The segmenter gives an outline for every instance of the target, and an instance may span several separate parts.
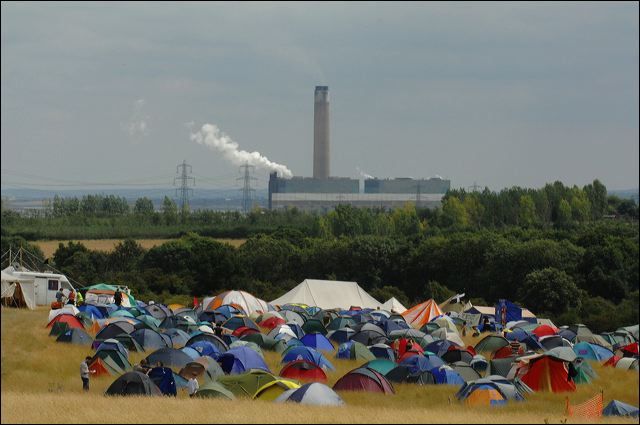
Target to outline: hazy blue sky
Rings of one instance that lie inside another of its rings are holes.
[[[196,129],[207,123],[215,124],[248,151],[256,150],[291,169],[295,175],[312,175],[314,85],[329,84],[331,101],[331,175],[358,177],[357,168],[379,177],[439,175],[451,179],[453,187],[469,186],[475,181],[494,189],[515,185],[538,187],[556,179],[581,186],[599,177],[609,188],[637,188],[639,175],[639,56],[638,3],[548,3],[532,4],[424,3],[375,3],[111,4],[26,4],[3,2],[1,24],[1,158],[3,187],[20,182],[43,182],[42,175],[51,185],[82,182],[172,183],[176,165],[184,159],[193,166],[198,186],[232,187],[239,171],[216,152],[191,140],[188,122]],[[267,172],[258,169],[259,186],[266,186]]]

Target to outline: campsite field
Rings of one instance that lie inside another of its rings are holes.
[[[83,243],[82,244],[90,250],[95,250],[109,252],[113,250],[118,243],[122,242],[122,239],[87,239],[77,240],[42,240],[33,242],[33,244],[39,247],[43,252],[46,259],[52,256],[58,248],[59,243],[67,244],[70,241]],[[149,249],[155,246],[158,246],[164,243],[173,240],[171,239],[136,239],[136,242],[140,244],[144,249]],[[217,241],[230,244],[235,247],[238,247],[244,243],[247,239],[216,239]]]
[[[558,423],[564,422],[565,394],[540,393],[529,396],[526,402],[514,403],[498,408],[472,408],[458,402],[454,397],[457,387],[396,385],[396,394],[391,396],[362,393],[341,393],[348,406],[336,408],[309,407],[292,404],[283,405],[253,400],[224,401],[215,399],[191,399],[183,392],[176,398],[119,398],[115,400],[102,394],[115,378],[92,378],[90,394],[83,394],[79,374],[79,363],[89,353],[86,348],[55,342],[46,329],[48,309],[43,308],[33,311],[2,308],[1,316],[1,423],[263,423],[267,422],[308,423]],[[606,404],[613,398],[635,405],[639,404],[639,384],[638,373],[593,365],[600,378],[591,384],[579,386],[578,391],[568,396],[572,403],[580,403],[603,389]],[[359,366],[359,362],[331,359],[337,370],[329,374],[330,385],[348,371]],[[281,370],[277,353],[265,352],[268,365],[275,372]],[[637,423],[637,420],[603,419],[605,423]],[[131,361],[136,362],[143,358],[142,354],[132,353]],[[568,423],[585,422],[570,417]],[[477,342],[468,337],[466,343]]]

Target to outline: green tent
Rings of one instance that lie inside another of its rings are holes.
[[[62,334],[63,334],[70,329],[68,323],[62,322],[55,322],[52,326],[50,331],[49,336],[53,336],[57,337]]]
[[[227,375],[218,378],[218,382],[237,397],[253,397],[258,390],[260,388],[267,383],[277,379],[279,379],[272,374],[262,370],[253,369],[246,373],[235,375]]]
[[[240,340],[250,342],[257,344],[261,348],[270,351],[276,351],[276,346],[278,345],[278,341],[273,338],[261,333],[251,333],[243,336]]]
[[[598,377],[596,373],[591,366],[587,361],[579,361],[581,362],[576,362],[575,367],[577,374],[573,379],[576,384],[588,384]]]
[[[214,381],[209,381],[201,387],[199,389],[195,394],[195,397],[208,398],[225,398],[230,400],[234,400],[236,398],[234,394],[218,382]]]
[[[379,372],[380,374],[385,375],[397,366],[397,364],[390,360],[381,358],[370,361],[362,366],[368,368],[373,369]]]
[[[328,332],[321,321],[317,319],[309,319],[302,325],[302,329],[303,329],[305,333],[321,333],[325,336]]]
[[[494,352],[499,349],[505,346],[509,346],[509,341],[505,338],[501,336],[493,335],[488,335],[479,342],[474,348],[477,353],[486,352]]]

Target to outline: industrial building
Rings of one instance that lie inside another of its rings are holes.
[[[333,209],[338,205],[351,205],[357,207],[390,209],[403,206],[407,202],[415,203],[419,207],[433,208],[440,205],[442,197],[450,189],[450,180],[438,178],[420,179],[405,178],[385,179],[365,179],[364,184],[364,193],[360,193],[359,180],[350,178],[330,176],[330,144],[329,91],[328,86],[316,86],[314,96],[314,142],[313,177],[300,177],[286,178],[278,177],[275,172],[270,174],[268,200],[270,209],[293,208],[309,211],[327,211]]]

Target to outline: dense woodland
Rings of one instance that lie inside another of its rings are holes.
[[[155,212],[150,200],[142,198],[131,209],[124,199],[97,195],[80,199],[54,199],[49,209],[27,217],[8,210],[2,210],[2,252],[10,245],[28,245],[27,239],[56,238],[130,237],[169,236],[180,238],[145,251],[132,239],[125,240],[111,253],[91,251],[80,244],[61,245],[50,263],[80,283],[115,282],[128,285],[142,299],[168,300],[177,295],[199,296],[215,294],[226,289],[243,289],[267,300],[276,298],[306,278],[355,280],[381,302],[394,296],[407,305],[432,297],[439,301],[454,293],[465,292],[475,305],[492,305],[499,297],[519,302],[541,316],[551,317],[561,323],[585,323],[597,331],[638,323],[639,283],[638,205],[631,201],[607,195],[606,188],[597,180],[583,188],[567,187],[558,181],[538,190],[518,188],[479,192],[449,191],[438,210],[416,210],[412,204],[393,211],[357,209],[344,205],[325,215],[303,213],[297,210],[275,211],[254,210],[249,214],[207,211],[179,212],[174,202],[167,198],[162,211]],[[216,241],[211,237],[243,237],[248,239],[239,249]]]

